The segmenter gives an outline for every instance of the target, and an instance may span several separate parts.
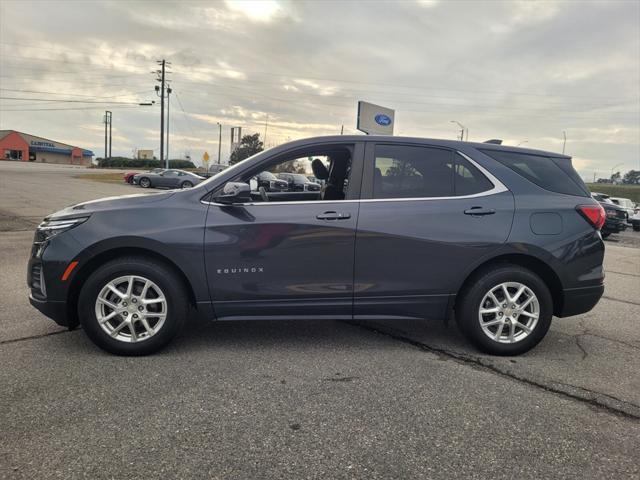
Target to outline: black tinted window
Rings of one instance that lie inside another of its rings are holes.
[[[455,195],[459,196],[475,194],[491,190],[494,186],[476,167],[460,155],[456,154],[454,182]]]
[[[452,196],[454,191],[453,186],[453,157],[451,151],[433,148],[408,146],[378,145],[375,152],[374,189],[373,198],[412,198]]]
[[[559,193],[582,196],[588,196],[588,190],[573,168],[569,160],[560,158],[493,150],[482,150],[482,152],[508,167],[528,180],[545,189]]]

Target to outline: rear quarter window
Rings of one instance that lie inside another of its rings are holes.
[[[483,150],[482,153],[486,154],[533,183],[547,190],[568,195],[583,196],[590,196],[589,190],[572,166],[570,159],[495,150]]]

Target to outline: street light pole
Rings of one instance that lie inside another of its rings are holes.
[[[566,131],[563,130],[563,145],[562,154],[565,154],[566,140],[567,136],[566,135]]]
[[[466,129],[467,135],[467,141],[468,139],[468,129],[463,125],[459,122],[455,120],[451,120],[450,123],[454,123],[456,124],[461,128],[460,133],[460,140],[463,141],[465,140],[465,129]]]
[[[623,163],[620,163],[611,168],[611,173],[610,178],[613,183],[613,173],[615,169],[623,165]]]
[[[219,128],[218,150],[218,155],[217,162],[219,166],[221,162],[221,136],[222,124],[219,122],[217,122],[217,124]]]

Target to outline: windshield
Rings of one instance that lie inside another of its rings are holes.
[[[288,174],[292,176],[295,181],[302,183],[309,183],[309,180],[304,175],[300,174]]]

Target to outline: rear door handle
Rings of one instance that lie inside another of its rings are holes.
[[[496,213],[494,209],[488,209],[478,206],[474,206],[476,207],[471,207],[471,208],[464,211],[464,214],[468,215],[477,216],[491,215]]]
[[[320,220],[341,220],[348,219],[351,217],[350,213],[344,213],[332,211],[329,211],[316,215],[316,218]]]

